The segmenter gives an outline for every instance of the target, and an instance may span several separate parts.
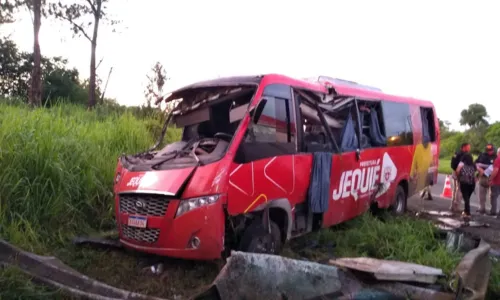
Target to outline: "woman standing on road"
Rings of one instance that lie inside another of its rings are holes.
[[[470,200],[471,196],[475,189],[475,183],[476,179],[475,177],[476,167],[473,161],[473,156],[469,153],[464,153],[460,160],[456,172],[458,174],[458,178],[460,186],[460,190],[464,201],[464,210],[462,214],[464,221],[468,222],[470,219]]]

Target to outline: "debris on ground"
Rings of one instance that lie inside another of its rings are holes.
[[[329,264],[342,268],[343,268],[370,273],[378,280],[385,281],[395,281],[418,282],[422,283],[433,284],[440,278],[445,276],[441,269],[434,268],[417,264],[398,261],[394,261],[370,258],[366,257],[359,257],[355,258],[340,258],[330,260]]]
[[[11,266],[19,269],[30,276],[49,286],[59,289],[68,294],[78,297],[95,300],[130,299],[139,300],[166,300],[160,298],[144,295],[116,288],[90,278],[82,274],[71,268],[55,257],[37,255],[17,248],[3,240],[0,239],[0,265]]]
[[[442,270],[420,265],[396,261],[380,260],[369,258],[354,258],[334,259],[326,264],[297,260],[274,255],[239,252],[232,252],[225,265],[206,292],[193,298],[199,300],[262,299],[374,299],[429,299],[442,300],[455,299],[458,294],[462,300],[485,299],[492,264],[489,257],[490,245],[481,240],[479,245],[467,253],[452,274],[452,281],[446,286],[435,284],[443,274]],[[40,256],[19,249],[0,239],[0,264],[15,267],[46,284],[57,288],[70,295],[90,299],[108,300],[116,299],[153,300],[165,300],[159,298],[136,293],[116,288],[92,279],[65,265],[55,257]],[[154,273],[160,273],[162,266],[155,264],[151,267]],[[361,273],[373,276],[360,276]]]
[[[115,238],[111,236],[104,236],[100,235],[102,236],[79,237],[75,237],[72,242],[76,245],[83,246],[83,245],[96,247],[101,248],[123,249],[124,248],[122,244],[120,242],[118,238]]]

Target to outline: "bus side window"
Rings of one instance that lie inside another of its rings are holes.
[[[362,149],[374,148],[379,147],[383,147],[387,146],[387,139],[385,134],[385,130],[383,122],[382,110],[380,102],[366,101],[358,100],[359,113],[360,117],[361,135],[360,141]]]
[[[425,107],[421,107],[420,110],[421,117],[422,121],[422,139],[423,143],[434,142],[436,141],[436,129],[435,122],[434,113],[432,108]]]
[[[295,135],[295,124],[292,112],[291,101],[288,99],[266,96],[267,100],[262,113],[256,123],[249,124],[244,138],[239,147],[235,158],[235,162],[240,163],[245,163],[261,159],[282,155],[287,155],[296,153]]]
[[[402,103],[396,102],[384,101],[382,103],[383,113],[385,128],[385,134],[387,138],[387,146],[396,146],[413,145],[413,136],[411,120],[410,107],[408,103]]]

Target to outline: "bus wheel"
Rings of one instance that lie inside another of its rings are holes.
[[[405,213],[406,212],[407,204],[407,199],[406,194],[402,186],[398,185],[395,192],[393,203],[391,207],[391,210],[393,214],[397,215],[401,215]]]
[[[262,219],[256,218],[245,231],[238,247],[240,251],[256,253],[279,254],[281,251],[282,246],[281,233],[279,228],[277,224],[269,219],[269,223],[271,231],[270,234],[262,223]]]

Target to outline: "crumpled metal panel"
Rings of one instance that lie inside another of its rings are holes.
[[[226,264],[213,283],[216,287],[221,300],[244,299],[308,299],[325,295],[334,294],[338,297],[345,295],[351,295],[362,288],[361,284],[355,279],[336,267],[286,258],[280,256],[239,252],[232,252]]]

